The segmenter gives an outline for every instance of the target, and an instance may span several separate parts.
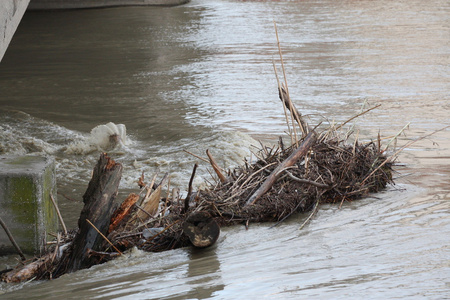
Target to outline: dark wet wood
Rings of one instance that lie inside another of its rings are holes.
[[[194,212],[188,216],[183,224],[183,228],[184,232],[189,238],[189,239],[194,246],[200,248],[204,248],[213,245],[217,240],[220,234],[220,228],[216,221],[211,216],[208,212],[204,211]]]
[[[73,241],[73,249],[69,264],[69,271],[75,271],[80,269],[87,268],[97,263],[94,258],[89,256],[89,250],[100,251],[104,250],[101,246],[105,240],[87,221],[91,221],[99,231],[106,235],[109,228],[111,217],[116,207],[114,201],[117,195],[122,172],[122,165],[116,162],[103,153],[94,169],[93,174],[83,198],[84,205],[78,223],[79,229]]]
[[[189,209],[189,204],[192,194],[193,196],[192,186],[198,164],[195,164],[191,175],[188,187],[188,193],[184,201],[184,211],[182,212],[186,213]]]
[[[9,239],[13,245],[20,256],[21,256],[22,260],[26,260],[26,258],[23,253],[19,246],[16,242],[12,234],[7,226],[4,222],[0,216],[0,224],[3,228]]]

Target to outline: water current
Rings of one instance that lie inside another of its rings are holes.
[[[86,10],[31,12],[26,13],[0,66],[0,155],[42,154],[55,156],[57,164],[59,200],[64,218],[70,227],[75,227],[91,170],[103,149],[125,166],[119,199],[137,189],[136,181],[143,171],[149,177],[156,173],[171,172],[171,184],[185,191],[194,162],[201,165],[194,184],[198,187],[210,179],[206,164],[182,150],[202,156],[208,148],[222,166],[231,167],[240,164],[262,140],[268,144],[287,131],[279,99],[272,61],[280,66],[273,21],[277,22],[291,98],[311,124],[342,122],[359,113],[363,104],[382,106],[352,122],[362,139],[393,136],[409,123],[409,128],[398,140],[398,147],[450,124],[450,3],[446,0],[370,1],[328,0],[280,1],[194,0],[188,4],[176,7],[126,7]],[[376,195],[338,207],[325,205],[304,229],[298,230],[307,215],[294,216],[277,227],[269,229],[271,224],[252,224],[248,230],[239,226],[224,229],[216,245],[203,251],[188,248],[160,253],[131,252],[114,261],[50,281],[0,285],[0,299],[349,299],[446,299],[450,299],[450,132],[449,128],[406,148],[399,156],[395,185]],[[91,133],[92,128],[109,123],[125,124],[127,139],[113,150],[102,144],[104,126]],[[7,257],[1,257],[0,268],[13,266],[16,262]]]

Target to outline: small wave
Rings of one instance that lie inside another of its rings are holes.
[[[22,111],[8,110],[0,109],[0,154],[5,155],[17,155],[36,154],[53,155],[64,148],[68,141],[76,140],[77,135],[75,132],[50,122],[32,116]]]
[[[80,195],[86,187],[89,180],[92,169],[95,165],[99,152],[106,152],[115,160],[124,166],[119,190],[126,192],[137,188],[136,182],[144,171],[146,179],[158,173],[158,178],[166,172],[170,174],[171,182],[170,186],[185,191],[195,162],[199,164],[193,185],[197,188],[212,181],[209,164],[183,151],[186,150],[200,157],[206,157],[206,150],[209,149],[219,166],[225,169],[232,168],[243,163],[244,158],[251,157],[250,146],[259,144],[247,134],[236,131],[227,131],[209,132],[200,135],[195,138],[184,138],[166,143],[160,142],[141,140],[128,135],[126,125],[110,123],[94,126],[90,132],[78,132],[32,116],[21,112],[11,112],[3,113],[0,109],[0,154],[14,155],[39,154],[55,156],[57,173],[58,189],[69,195]]]
[[[187,187],[191,175],[192,169],[195,163],[199,164],[194,181],[194,186],[199,187],[203,186],[209,182],[214,181],[211,176],[210,164],[198,158],[183,151],[184,149],[197,156],[206,158],[206,151],[208,148],[219,166],[226,170],[242,165],[245,159],[251,158],[251,147],[258,145],[258,142],[248,135],[244,133],[235,131],[224,131],[201,137],[194,141],[186,139],[177,141],[176,145],[172,144],[161,146],[156,153],[146,153],[147,157],[143,156],[131,162],[125,162],[124,172],[122,176],[121,187],[135,187],[138,178],[143,171],[148,177],[157,174],[169,173],[171,178],[171,186],[179,188],[184,191]]]
[[[54,154],[59,148],[39,138],[34,137],[30,136],[23,132],[21,132],[14,128],[8,125],[2,125],[0,128],[0,154],[3,155],[5,154],[10,155],[21,155],[38,153],[49,154]]]

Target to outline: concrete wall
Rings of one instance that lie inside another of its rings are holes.
[[[173,6],[187,3],[191,0],[31,0],[29,7],[30,10],[55,9],[68,9],[91,8],[105,7],[122,6]]]
[[[1,61],[12,38],[28,5],[30,0],[0,0],[0,61]]]
[[[48,234],[57,232],[58,225],[57,213],[51,200],[51,196],[56,202],[56,185],[55,164],[54,159],[50,157],[30,156],[0,156],[0,217],[7,226],[23,252],[33,254],[39,253],[44,243],[48,240],[52,239]],[[3,228],[0,228],[0,255],[11,253],[15,251]]]

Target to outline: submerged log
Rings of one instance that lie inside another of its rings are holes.
[[[47,262],[49,262],[52,254],[50,253],[42,257],[37,260],[3,274],[2,275],[1,280],[8,283],[17,283],[32,279],[39,271],[39,270],[43,268]]]
[[[58,238],[56,247],[53,250],[38,258],[32,259],[26,264],[20,264],[15,268],[11,270],[6,270],[1,272],[0,280],[9,283],[17,283],[34,279],[53,278],[53,273],[61,264],[64,265],[64,258],[67,257],[67,253],[70,245],[67,241],[71,239],[68,235],[63,236],[64,241],[61,245],[58,233]],[[58,275],[54,276],[58,278]]]
[[[183,224],[183,228],[184,232],[189,238],[191,242],[195,247],[202,248],[208,247],[214,244],[217,240],[220,234],[220,228],[216,221],[212,217],[207,211],[203,211],[193,213],[188,216]]]
[[[97,263],[95,258],[89,256],[89,250],[102,251],[101,246],[104,240],[102,236],[89,224],[88,219],[102,234],[107,235],[110,224],[111,217],[115,209],[115,205],[114,200],[118,193],[118,188],[122,172],[122,165],[109,158],[105,153],[102,153],[98,162],[94,169],[93,175],[90,181],[87,189],[83,197],[84,206],[80,215],[78,223],[79,229],[73,241],[73,248],[68,267],[69,271],[75,271],[80,269],[87,268]]]

